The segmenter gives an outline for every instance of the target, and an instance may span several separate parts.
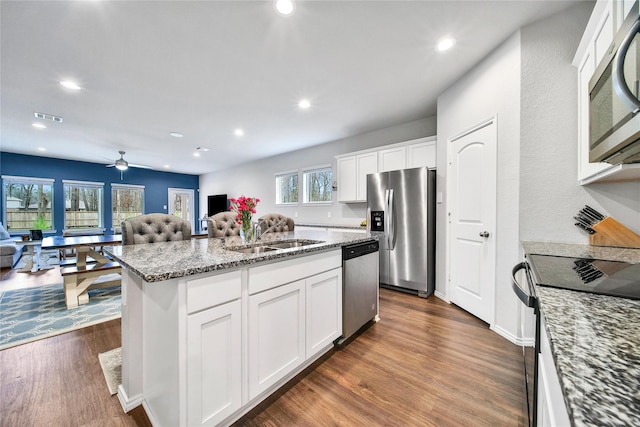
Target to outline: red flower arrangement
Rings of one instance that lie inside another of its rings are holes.
[[[244,233],[245,237],[250,237],[252,215],[256,213],[255,208],[260,201],[260,198],[254,198],[242,196],[238,198],[230,198],[231,210],[237,213],[237,221]]]

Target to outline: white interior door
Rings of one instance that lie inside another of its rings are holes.
[[[496,242],[495,236],[496,210],[496,168],[497,126],[495,117],[449,140],[448,186],[449,202],[449,283],[448,290],[452,302],[491,325],[493,319],[493,312],[495,288]]]
[[[194,234],[196,231],[194,217],[194,191],[190,189],[169,188],[169,214],[174,215],[182,219],[187,220],[191,223],[192,231]]]

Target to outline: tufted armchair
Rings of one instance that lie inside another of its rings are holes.
[[[208,238],[220,238],[232,236],[236,236],[240,234],[240,226],[237,222],[237,214],[234,212],[225,211],[216,214],[207,219]]]
[[[265,221],[266,227],[262,225],[262,233],[269,232],[285,232],[294,230],[294,222],[292,218],[286,217],[280,214],[274,213],[270,213],[259,218],[259,222]]]
[[[191,237],[191,224],[187,221],[172,215],[160,213],[153,213],[130,218],[121,223],[122,233],[122,241],[123,245],[127,245],[162,242],[180,240],[189,240]]]

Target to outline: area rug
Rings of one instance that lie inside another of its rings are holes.
[[[121,384],[121,375],[122,371],[121,368],[122,364],[121,349],[120,347],[98,355],[101,366],[110,394],[113,395],[117,393],[118,386]]]
[[[64,298],[63,285],[59,284],[9,291],[0,294],[0,350],[37,340],[57,335],[121,317],[121,290],[120,285],[108,288],[89,290],[89,303],[67,310]]]

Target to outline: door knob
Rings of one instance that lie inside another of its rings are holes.
[[[489,237],[490,233],[488,231],[484,231],[479,233],[479,236],[485,238]]]

